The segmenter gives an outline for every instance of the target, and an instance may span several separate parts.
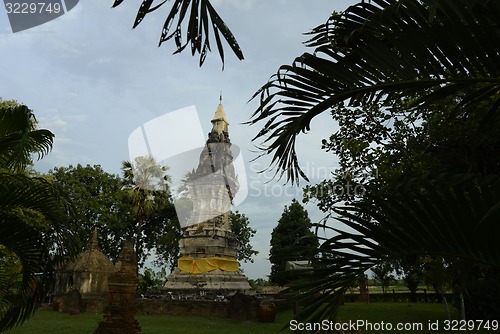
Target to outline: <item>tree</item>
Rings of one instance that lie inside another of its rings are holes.
[[[0,100],[0,249],[0,333],[21,324],[33,314],[36,306],[50,290],[54,283],[55,268],[62,263],[65,258],[75,256],[79,246],[72,237],[71,233],[65,230],[59,222],[71,214],[70,206],[51,184],[42,178],[31,177],[26,174],[25,167],[31,164],[31,154],[38,154],[39,159],[49,152],[52,147],[53,134],[49,130],[37,129],[36,119],[32,111],[26,106],[13,101],[4,101]]]
[[[138,223],[136,213],[131,210],[130,185],[124,186],[125,180],[119,176],[105,172],[99,165],[91,166],[76,165],[78,166],[59,167],[50,171],[48,177],[68,199],[74,203],[76,215],[72,220],[65,222],[66,228],[72,231],[79,236],[83,244],[87,244],[95,227],[99,230],[100,246],[104,253],[113,260],[118,257],[123,242],[137,233]],[[179,228],[173,204],[167,201],[164,205],[157,206],[158,210],[153,212],[143,220],[143,225],[141,229],[141,253],[139,265],[143,264],[150,251],[155,249],[160,258],[158,264],[162,265],[167,264],[169,257],[177,257]]]
[[[253,263],[252,257],[260,252],[253,249],[253,247],[250,242],[250,239],[255,235],[256,231],[249,226],[250,223],[248,217],[238,211],[234,212],[231,212],[231,227],[232,231],[236,236],[236,238],[239,243],[239,247],[237,255],[237,261],[249,262]]]
[[[450,97],[457,98],[459,110],[466,108],[472,113],[476,104],[487,101],[488,112],[485,121],[497,111],[500,105],[500,97],[497,93],[500,85],[497,44],[490,42],[500,40],[500,31],[497,20],[499,9],[493,1],[445,0],[413,1],[403,0],[382,0],[370,2],[363,1],[340,13],[334,13],[326,23],[319,26],[310,32],[311,38],[305,45],[315,48],[313,53],[305,53],[295,59],[293,65],[283,65],[273,77],[253,96],[260,96],[260,103],[249,124],[265,124],[253,140],[264,140],[262,147],[263,155],[272,154],[280,175],[286,174],[287,181],[296,182],[299,177],[307,177],[300,168],[295,149],[295,144],[298,134],[309,131],[311,120],[316,116],[344,102],[349,105],[375,102],[389,106],[400,99],[410,96],[418,96],[411,105],[411,111]]]
[[[167,274],[165,268],[162,268],[159,272],[155,272],[152,268],[145,268],[144,273],[139,275],[139,281],[138,288],[140,292],[147,293],[153,293],[160,292],[160,289],[164,286],[167,279]]]
[[[403,275],[403,281],[410,291],[410,302],[417,302],[416,294],[418,286],[423,280],[425,271],[424,264],[420,256],[414,255],[410,255],[399,259],[396,264],[395,268],[398,275]]]
[[[165,232],[158,236],[155,247],[156,257],[154,263],[158,266],[168,266],[172,272],[177,265],[177,261],[180,256],[179,251],[179,241],[182,235],[182,232],[177,215],[168,221],[168,225],[165,225]]]
[[[212,30],[223,66],[224,66],[224,53],[221,36],[225,39],[231,49],[238,59],[243,60],[243,54],[234,36],[218,14],[209,0],[175,0],[169,13],[165,21],[160,38],[159,45],[173,38],[175,42],[177,49],[176,53],[181,53],[190,43],[192,55],[199,52],[200,56],[199,65],[202,65],[209,51],[211,51],[210,40],[211,33],[208,27],[212,27]],[[138,11],[133,27],[134,29],[140,24],[147,14],[152,12],[164,5],[168,1],[164,1],[153,7],[152,8],[153,0],[144,0]],[[183,34],[183,23],[185,18],[189,18],[186,28],[186,43],[182,42]],[[178,18],[176,27],[173,33],[170,29],[176,17]],[[113,8],[121,4],[124,0],[114,0]]]
[[[344,197],[328,194],[323,199],[323,208],[333,218],[352,229],[348,232],[326,224],[322,226],[338,233],[323,243],[318,251],[327,251],[335,255],[328,265],[317,265],[305,284],[296,286],[296,290],[307,289],[303,297],[321,296],[301,312],[302,321],[316,321],[334,317],[342,295],[359,274],[386,258],[395,259],[417,256],[447,256],[456,260],[466,260],[491,269],[499,267],[500,249],[489,231],[496,230],[495,220],[499,219],[500,178],[498,174],[499,123],[500,89],[499,49],[500,31],[496,18],[500,13],[500,9],[493,1],[439,0],[420,1],[394,0],[381,0],[370,2],[363,1],[338,14],[332,15],[328,22],[314,29],[307,44],[316,50],[298,57],[292,65],[283,65],[275,76],[253,96],[260,96],[260,105],[251,118],[250,124],[264,124],[254,140],[263,140],[263,155],[272,154],[277,173],[293,183],[306,176],[300,168],[295,149],[298,133],[308,131],[312,118],[330,109],[337,118],[344,112],[344,125],[353,134],[364,125],[359,114],[370,124],[380,125],[384,117],[389,126],[366,132],[363,138],[337,136],[323,142],[325,148],[335,150],[335,145],[342,147],[347,161],[355,162],[355,166],[382,166],[377,178],[368,175],[363,194]],[[327,188],[338,183],[343,186],[355,184],[348,168],[341,178],[331,183],[329,179],[322,186]],[[370,136],[379,142],[374,146],[370,145]],[[364,176],[354,179],[363,182]]]
[[[152,156],[145,156],[143,157],[137,157],[133,163],[124,160],[122,167],[126,202],[130,205],[132,213],[135,219],[134,228],[130,233],[129,237],[134,237],[138,262],[143,264],[146,255],[143,251],[155,242],[147,237],[154,235],[146,232],[153,230],[164,230],[170,220],[174,219],[175,213],[168,187],[169,178],[166,172],[168,168],[165,166],[160,166]]]
[[[393,267],[391,263],[386,261],[387,262],[382,262],[378,264],[371,268],[371,270],[374,276],[373,277],[375,280],[379,282],[382,288],[384,294],[385,294],[385,290],[390,284],[390,283],[394,278],[392,274],[390,273],[393,271]]]
[[[285,207],[277,226],[273,229],[270,244],[271,246],[269,259],[272,265],[271,269],[270,280],[277,284],[282,285],[290,281],[285,272],[285,265],[287,261],[291,261],[310,260],[315,253],[318,247],[318,240],[315,234],[311,231],[312,225],[307,212],[300,203],[293,199],[290,205]]]
[[[84,166],[78,164],[77,166],[59,167],[49,171],[48,177],[57,188],[72,202],[75,209],[75,217],[65,223],[68,229],[79,235],[83,244],[88,244],[93,230],[97,227],[100,246],[104,253],[113,260],[117,258],[121,247],[127,236],[128,231],[134,227],[134,223],[130,208],[125,202],[125,193],[122,189],[123,181],[119,176],[105,172],[100,165]]]
[[[16,172],[23,171],[27,165],[32,163],[31,154],[37,154],[39,159],[50,152],[53,142],[54,134],[45,129],[37,129],[37,121],[32,111],[27,106],[20,104],[13,100],[7,100],[5,101],[0,98],[0,107],[2,111],[0,122],[0,133],[1,137],[0,146],[0,168],[10,170]]]

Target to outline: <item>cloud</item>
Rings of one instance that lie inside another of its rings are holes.
[[[232,0],[213,0],[211,1],[215,9],[224,6],[233,6],[241,10],[249,10],[253,8],[258,1],[254,0],[240,0],[236,1]]]
[[[213,0],[214,6],[236,37],[244,52],[245,60],[239,62],[225,42],[225,68],[223,72],[215,42],[202,68],[198,67],[199,56],[192,57],[188,46],[182,54],[174,55],[175,45],[170,41],[158,48],[158,39],[170,4],[148,15],[135,30],[131,28],[141,1],[125,2],[111,10],[109,2],[100,0],[84,0],[64,16],[47,24],[16,34],[3,32],[10,28],[0,15],[0,48],[4,50],[0,72],[0,91],[4,99],[14,98],[33,109],[42,126],[54,132],[56,136],[53,152],[35,165],[41,170],[72,164],[100,164],[107,172],[120,173],[121,161],[128,158],[127,141],[129,134],[144,123],[169,111],[195,105],[199,113],[204,135],[209,131],[221,89],[223,94],[223,102],[230,125],[229,130],[231,141],[241,149],[247,162],[247,176],[256,188],[249,190],[249,196],[237,209],[248,216],[252,227],[258,230],[252,242],[261,253],[254,264],[249,264],[245,272],[251,277],[269,274],[270,265],[267,260],[270,234],[280,217],[284,206],[290,204],[291,198],[301,195],[301,189],[284,184],[284,180],[267,183],[272,177],[272,172],[257,174],[256,167],[265,168],[270,161],[269,156],[250,165],[249,160],[257,156],[251,138],[257,134],[261,125],[251,126],[243,125],[258,106],[259,98],[247,103],[250,98],[282,64],[289,64],[307,49],[301,43],[307,38],[301,34],[324,22],[333,9],[344,10],[346,3],[324,0],[309,1],[305,0]],[[335,126],[323,120],[313,124],[313,132],[298,138],[299,161],[308,164],[319,175],[320,168],[335,163],[331,155],[321,154],[321,139],[333,132]],[[322,215],[308,208],[311,219]],[[170,141],[164,145],[176,145]]]
[[[61,130],[66,131],[68,127],[68,123],[59,116],[54,116],[50,118],[44,117],[40,117],[39,120],[39,126],[43,128],[51,129],[56,130]]]

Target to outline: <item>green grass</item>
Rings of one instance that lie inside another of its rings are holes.
[[[144,334],[161,334],[165,333],[174,334],[226,334],[234,333],[241,334],[250,334],[277,333],[288,321],[291,316],[291,312],[284,312],[278,314],[276,323],[262,323],[257,320],[247,321],[239,321],[221,317],[184,316],[166,315],[139,315],[136,317]],[[12,334],[89,334],[94,332],[102,318],[102,314],[88,313],[84,313],[77,315],[68,315],[63,313],[46,310],[40,310],[35,313],[35,316],[20,327],[14,329],[5,333]]]
[[[397,292],[410,292],[410,291],[406,286],[402,285],[392,285],[390,286],[385,288],[386,293],[391,293],[393,290]],[[375,285],[371,286],[368,286],[368,290],[370,294],[375,292],[382,293],[383,291],[382,287],[380,286]],[[428,292],[433,292],[433,289],[428,287],[429,286],[422,285],[417,287],[417,292],[423,292],[425,288]],[[359,292],[359,289],[354,289],[353,291],[357,293]]]
[[[339,320],[345,322],[362,320],[372,324],[373,330],[367,330],[362,328],[363,333],[396,333],[399,331],[384,331],[376,330],[375,324],[380,322],[389,323],[394,327],[399,323],[418,324],[422,324],[423,331],[419,331],[420,333],[427,332],[429,322],[439,321],[441,324],[447,317],[445,307],[441,304],[427,303],[400,303],[379,302],[375,303],[346,303],[339,311]]]
[[[139,315],[137,318],[145,334],[161,334],[165,333],[174,334],[227,334],[231,333],[244,334],[256,334],[278,333],[283,326],[287,325],[292,316],[291,311],[278,313],[277,321],[273,323],[262,323],[257,320],[247,321],[238,321],[227,318],[215,317],[187,316],[159,315]],[[395,325],[400,322],[411,323],[422,323],[424,330],[418,333],[432,333],[427,330],[428,323],[438,320],[442,323],[447,318],[443,304],[429,304],[419,303],[415,304],[401,303],[346,303],[339,311],[339,319],[344,322],[362,320],[372,323],[378,323],[382,321]],[[65,314],[48,310],[38,310],[34,317],[22,326],[7,332],[9,334],[91,334],[97,327],[98,323],[102,318],[102,314],[84,313],[72,316]],[[362,333],[392,333],[389,331],[371,331],[363,330]],[[280,333],[288,333],[291,331],[287,330]]]

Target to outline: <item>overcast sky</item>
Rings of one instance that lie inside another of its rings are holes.
[[[189,50],[174,56],[175,44],[168,42],[157,48],[162,25],[170,5],[146,16],[143,22],[135,30],[131,28],[141,1],[126,1],[115,9],[111,8],[112,0],[83,0],[68,13],[48,23],[17,33],[12,33],[6,12],[0,7],[0,98],[15,99],[33,109],[41,127],[49,129],[56,134],[53,151],[36,165],[37,170],[45,172],[54,167],[80,164],[101,165],[107,172],[119,174],[122,160],[129,160],[128,138],[136,128],[167,113],[190,106],[196,106],[204,136],[211,128],[211,120],[219,102],[219,93],[223,93],[223,103],[230,125],[229,130],[232,143],[240,147],[245,169],[248,191],[247,197],[235,208],[250,217],[251,227],[258,231],[251,244],[261,253],[255,258],[255,263],[243,266],[246,275],[252,278],[264,277],[271,272],[268,259],[270,235],[284,209],[294,197],[301,199],[301,189],[290,185],[284,185],[284,181],[270,181],[274,171],[258,174],[270,160],[263,159],[251,162],[256,156],[251,140],[259,130],[256,126],[243,125],[257,106],[258,100],[248,102],[251,97],[282,64],[289,64],[307,49],[301,44],[308,38],[302,34],[327,20],[332,10],[344,10],[354,0],[212,0],[214,6],[236,37],[244,53],[245,60],[239,61],[225,44],[226,63],[224,71],[216,49],[208,55],[203,67],[198,67],[198,57],[192,57]],[[320,150],[321,141],[334,131],[335,125],[326,114],[312,122],[312,132],[299,138],[299,159],[305,170],[312,179],[324,179],[330,170],[336,167],[336,158]],[[323,216],[311,204],[307,208],[313,221],[318,221]],[[181,131],[188,133],[196,128],[187,124]],[[165,133],[175,131],[165,127]],[[176,145],[174,141],[164,145]]]

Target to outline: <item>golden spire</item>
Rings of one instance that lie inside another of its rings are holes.
[[[225,114],[224,108],[222,104],[222,93],[220,96],[220,102],[217,108],[213,118],[211,122],[212,122],[213,125],[212,132],[216,132],[220,134],[224,132],[228,132],[228,127],[229,123],[226,117],[226,112]]]

